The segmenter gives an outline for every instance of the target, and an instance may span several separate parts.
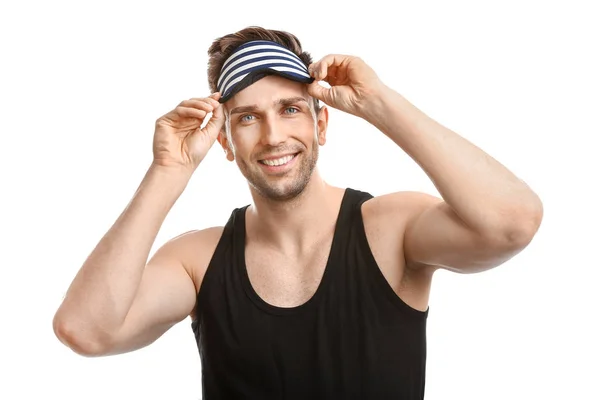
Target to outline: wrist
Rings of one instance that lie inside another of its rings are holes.
[[[365,108],[365,120],[386,134],[390,131],[393,120],[401,115],[406,113],[408,103],[406,99],[397,92],[386,86],[384,86],[372,95],[370,100]]]
[[[147,172],[144,180],[151,184],[151,186],[158,186],[165,194],[170,192],[178,195],[185,189],[194,171],[181,166],[167,166],[158,164],[153,162]]]
[[[386,109],[391,101],[393,101],[392,97],[394,93],[390,88],[383,84],[371,92],[368,96],[363,109],[363,118],[368,122],[376,126],[378,126],[386,112]]]
[[[153,161],[150,166],[148,172],[149,174],[153,174],[161,178],[165,178],[170,181],[177,182],[186,182],[190,179],[194,172],[194,168],[177,165],[167,165],[163,164]]]

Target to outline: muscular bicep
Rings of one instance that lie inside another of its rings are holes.
[[[471,273],[483,271],[499,265],[508,260],[518,253],[519,249],[508,245],[504,242],[483,236],[471,229],[464,223],[447,203],[436,197],[421,193],[410,194],[410,201],[414,216],[408,221],[404,238],[404,248],[407,265],[415,267],[426,266],[437,268],[441,268],[460,273]]]
[[[162,246],[150,259],[144,271],[136,296],[121,328],[115,336],[109,353],[116,354],[132,351],[147,346],[156,340],[175,324],[183,320],[190,314],[194,307],[196,299],[196,291],[193,279],[185,268],[181,255],[186,252],[183,248],[185,241],[178,237]]]

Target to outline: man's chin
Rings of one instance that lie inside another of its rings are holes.
[[[316,164],[316,160],[305,159],[307,153],[301,152],[296,154],[291,163],[283,168],[277,169],[271,168],[261,165],[254,165],[252,169],[246,177],[251,187],[262,197],[269,200],[282,202],[291,200],[299,196],[304,190],[310,181],[314,168]]]
[[[259,184],[251,184],[254,189],[264,198],[273,201],[288,201],[293,199],[300,195],[306,187],[306,183],[297,181],[293,182],[292,181],[284,182],[264,182],[264,181]]]

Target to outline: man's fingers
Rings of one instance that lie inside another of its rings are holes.
[[[225,121],[225,117],[223,107],[221,104],[220,106],[215,108],[210,119],[206,125],[202,130],[204,133],[208,134],[208,136],[212,138],[216,138],[223,126]]]
[[[342,56],[333,54],[331,54],[324,57],[317,62],[311,65],[309,69],[312,73],[313,77],[318,80],[324,80],[327,76],[328,70],[330,66],[334,65],[338,65]]]
[[[195,108],[197,108],[211,113],[213,109],[219,105],[219,103],[213,99],[203,98],[192,98],[194,99],[185,100],[180,103],[180,106]]]
[[[337,54],[331,54],[324,57],[320,60],[310,65],[309,70],[310,74],[317,80],[343,80],[339,75],[346,75],[345,68],[346,70],[348,62],[354,57],[350,56]]]
[[[210,111],[206,111],[202,109],[194,108],[192,107],[178,106],[174,111],[177,116],[181,118],[193,118],[198,119],[200,124],[206,116]]]
[[[319,72],[319,80],[323,80],[327,77],[329,68],[333,63],[334,59],[327,59],[323,61],[319,64],[318,74]]]
[[[208,114],[213,112],[217,109],[221,108],[221,104],[217,101],[220,97],[220,93],[216,92],[208,97],[202,98],[192,98],[181,102],[172,112],[180,118],[193,118],[198,119],[201,123]]]
[[[339,69],[337,65],[333,64],[328,69],[326,73],[326,77],[322,79],[331,85],[335,85],[336,84],[338,80],[337,78]]]
[[[321,86],[318,82],[319,81],[315,81],[308,85],[307,90],[309,94],[313,97],[326,103],[326,104],[330,104],[331,101],[330,90]]]
[[[218,107],[221,103],[217,100],[220,98],[220,93],[216,92],[207,97],[199,98],[193,98],[186,100],[182,101],[179,105],[180,106],[196,108],[209,112],[212,112],[214,108]]]

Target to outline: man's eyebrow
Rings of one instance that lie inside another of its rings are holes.
[[[308,100],[303,97],[292,97],[290,98],[285,98],[279,99],[274,102],[274,105],[288,106],[289,105],[295,104],[300,102],[304,102],[308,104]],[[256,105],[248,105],[246,106],[242,106],[233,108],[230,112],[230,116],[231,115],[238,113],[251,112],[256,111],[259,107]]]
[[[275,104],[281,105],[285,106],[295,104],[301,102],[306,102],[308,105],[308,100],[303,97],[293,97],[289,98],[285,98],[275,101]]]
[[[238,113],[250,112],[254,111],[259,107],[256,105],[250,105],[248,106],[243,106],[237,107],[232,109],[229,114],[232,115]]]

